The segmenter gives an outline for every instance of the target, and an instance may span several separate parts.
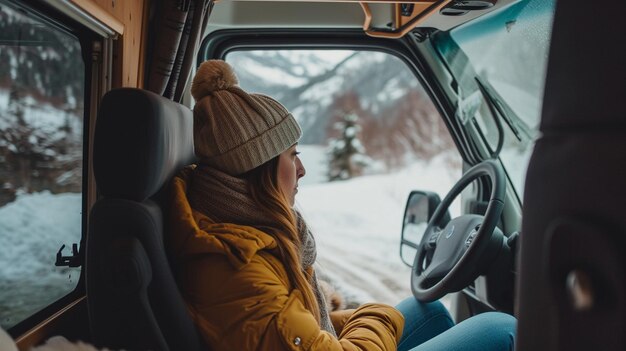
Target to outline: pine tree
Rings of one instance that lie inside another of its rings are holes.
[[[329,156],[329,166],[328,177],[329,181],[342,180],[349,179],[356,176],[362,175],[365,169],[370,165],[372,161],[365,153],[365,149],[358,137],[358,133],[360,130],[358,123],[358,115],[353,112],[343,115],[343,120],[339,122],[335,123],[335,128],[341,131],[339,138],[334,139],[330,139],[328,152]]]

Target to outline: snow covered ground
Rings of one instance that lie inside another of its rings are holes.
[[[399,241],[404,206],[410,190],[419,189],[436,191],[443,197],[460,174],[460,170],[450,170],[445,157],[438,158],[429,163],[416,162],[402,171],[392,174],[365,176],[350,180],[325,183],[325,159],[323,146],[299,146],[303,161],[307,169],[307,175],[300,183],[297,204],[317,237],[319,253],[318,259],[320,275],[327,277],[348,300],[357,303],[376,301],[394,304],[411,294],[409,286],[409,268],[402,263],[399,257]],[[81,194],[55,194],[47,192],[22,194],[13,202],[0,208],[0,323],[5,329],[74,289],[80,271],[54,267],[55,255],[62,243],[69,247],[80,239],[81,207]],[[458,213],[458,207],[452,213]],[[66,247],[65,254],[70,254]]]
[[[20,194],[15,201],[0,208],[0,325],[5,328],[11,326],[65,295],[74,289],[79,278],[80,269],[59,268],[54,265],[57,251],[63,244],[67,246],[63,254],[69,255],[71,244],[80,242],[82,198],[81,194],[68,193],[55,195],[48,192],[30,194]]]
[[[325,173],[323,147],[300,145],[301,157],[308,173],[300,182],[297,204],[316,236],[318,248],[318,270],[321,276],[326,277],[349,301],[360,303],[377,301],[393,305],[410,295],[410,268],[403,264],[399,255],[399,242],[405,203],[411,190],[426,190],[437,191],[442,198],[460,176],[460,169],[451,168],[443,155],[428,163],[417,161],[405,169],[391,174],[364,176],[350,180],[325,183]],[[458,215],[460,210],[457,202],[451,209],[451,215]]]

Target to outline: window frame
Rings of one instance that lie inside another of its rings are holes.
[[[81,272],[75,287],[65,295],[7,329],[8,334],[15,338],[18,342],[41,323],[45,323],[80,302],[86,294],[85,289],[85,275],[82,266],[84,262],[83,255],[88,227],[88,217],[91,206],[95,201],[95,185],[92,174],[90,154],[95,116],[95,110],[92,106],[98,98],[98,93],[101,89],[101,69],[94,65],[96,59],[98,45],[93,45],[98,42],[102,48],[103,38],[85,26],[80,24],[67,15],[48,4],[40,3],[35,4],[18,2],[14,0],[3,0],[3,6],[8,6],[37,21],[76,38],[80,46],[85,69],[84,75],[83,124],[82,182],[81,189],[82,196],[81,209],[81,236],[78,242],[81,262]],[[63,253],[67,255],[70,251],[66,248]],[[50,252],[52,256],[57,252]]]

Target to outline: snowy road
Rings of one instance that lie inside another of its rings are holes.
[[[347,301],[358,304],[366,302],[384,302],[390,304],[395,304],[411,294],[409,287],[409,267],[392,267],[382,264],[375,256],[351,252],[335,247],[327,247],[320,253],[319,262],[320,266],[325,268],[323,272],[337,289],[343,293]]]

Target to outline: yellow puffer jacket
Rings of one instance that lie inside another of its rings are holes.
[[[403,329],[403,316],[391,306],[379,304],[366,304],[353,311],[331,316],[336,327],[340,330],[338,338],[321,330],[312,313],[305,308],[301,292],[291,288],[287,274],[281,262],[272,253],[277,244],[270,235],[251,227],[231,224],[214,224],[206,217],[190,208],[186,194],[186,185],[191,169],[185,169],[173,182],[172,226],[167,244],[172,256],[179,285],[191,315],[211,350],[220,351],[265,350],[269,351],[294,350],[337,351],[341,350],[394,351]]]

